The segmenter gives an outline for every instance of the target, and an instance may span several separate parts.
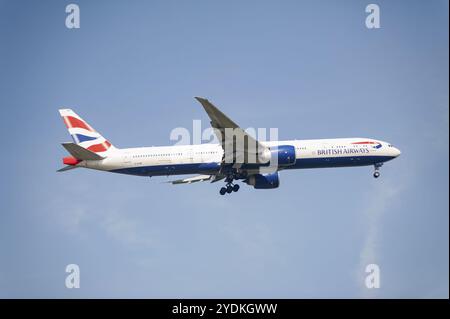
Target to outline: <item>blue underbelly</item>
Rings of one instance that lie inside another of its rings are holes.
[[[110,172],[133,175],[142,176],[161,176],[172,175],[195,174],[213,174],[217,173],[220,168],[220,163],[203,163],[181,164],[169,164],[149,166],[141,166],[133,167],[111,170]]]
[[[385,162],[391,160],[396,157],[386,156],[352,156],[348,157],[344,157],[312,158],[298,158],[295,164],[286,168],[291,169],[317,168],[335,167],[341,167],[364,166],[373,165],[377,163]]]

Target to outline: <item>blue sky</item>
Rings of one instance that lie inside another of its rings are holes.
[[[381,10],[381,29],[370,30],[365,27],[367,1],[76,1],[81,11],[81,29],[70,30],[65,27],[67,1],[0,1],[0,111],[3,137],[0,230],[0,297],[74,297],[245,297],[284,298],[449,297],[449,207],[448,192],[449,100],[448,1],[377,1]],[[59,143],[71,140],[56,109],[70,106],[118,147],[170,145],[169,134],[174,127],[192,127],[192,119],[201,119],[204,127],[208,127],[208,118],[193,96],[206,96],[243,127],[278,127],[280,139],[298,139],[344,137],[369,137],[389,141],[403,151],[401,157],[383,166],[381,179],[372,179],[372,167],[290,171],[281,173],[281,188],[272,191],[255,190],[245,185],[233,196],[219,196],[217,184],[202,183],[178,186],[163,184],[166,178],[144,178],[84,170],[56,173],[66,153]],[[382,288],[369,290],[364,287],[365,266],[371,263],[380,265]],[[77,263],[81,270],[81,289],[65,288],[66,264]]]

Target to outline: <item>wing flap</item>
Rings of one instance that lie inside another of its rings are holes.
[[[209,180],[212,178],[212,175],[200,175],[192,177],[183,179],[181,179],[167,182],[170,183],[171,183],[175,185],[178,184],[190,184],[195,182],[199,182]]]

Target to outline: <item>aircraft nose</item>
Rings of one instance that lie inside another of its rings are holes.
[[[398,148],[394,148],[393,150],[395,158],[396,157],[398,157],[401,153],[401,152]]]

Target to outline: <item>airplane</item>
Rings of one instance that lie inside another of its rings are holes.
[[[57,171],[62,172],[81,167],[103,171],[147,177],[198,174],[192,177],[170,181],[173,184],[189,184],[202,181],[216,182],[224,180],[225,186],[220,188],[219,194],[223,195],[238,191],[240,187],[235,181],[242,181],[256,189],[271,189],[278,188],[280,184],[279,171],[295,169],[374,166],[373,177],[378,178],[382,164],[397,157],[401,154],[400,150],[387,142],[366,138],[344,138],[276,141],[259,141],[250,135],[205,98],[195,97],[205,110],[211,120],[211,125],[220,143],[209,143],[197,145],[180,145],[155,147],[117,148],[113,145],[71,109],[60,109],[59,112],[74,142],[62,143],[63,147],[69,152],[70,156],[64,157],[63,162],[66,166]]]

